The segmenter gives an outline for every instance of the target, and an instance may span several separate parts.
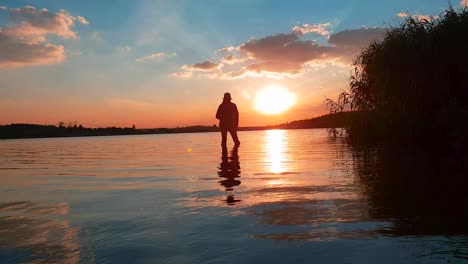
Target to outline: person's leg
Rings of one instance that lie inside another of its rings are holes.
[[[235,146],[239,146],[240,144],[240,142],[238,138],[237,131],[236,129],[230,129],[229,131],[233,140],[235,144]]]
[[[221,131],[222,140],[221,144],[222,146],[226,146],[227,140],[227,129],[222,128]]]

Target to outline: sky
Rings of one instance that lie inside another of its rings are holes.
[[[341,90],[346,90],[353,60],[371,41],[381,40],[388,28],[398,25],[408,13],[420,18],[440,15],[448,5],[446,0],[340,0],[291,1],[275,0],[204,0],[170,1],[116,0],[108,1],[18,0],[0,1],[0,124],[21,123],[49,124],[56,125],[60,122],[81,124],[86,127],[131,126],[146,128],[217,124],[215,114],[225,92],[230,92],[240,112],[240,126],[252,126],[269,125],[310,118],[327,113],[324,102],[326,98],[334,99]],[[256,110],[256,102],[272,100],[264,91],[269,87],[279,87],[295,99],[291,107],[281,113],[266,114]],[[461,8],[465,3],[452,1],[454,8]]]

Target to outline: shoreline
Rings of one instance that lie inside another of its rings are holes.
[[[164,134],[195,133],[218,132],[221,130],[216,126],[193,126],[173,128],[161,128],[147,129],[125,128],[110,127],[104,128],[86,128],[81,126],[65,127],[59,127],[51,125],[19,124],[12,124],[0,126],[0,139],[4,140],[11,139],[44,138],[78,137],[101,136],[143,135],[152,134]],[[309,119],[299,120],[276,125],[247,127],[240,127],[237,131],[255,131],[281,129],[301,129],[324,128],[336,128],[345,127],[349,120],[357,113],[353,112],[342,112],[344,113],[330,114]]]
[[[4,138],[0,138],[0,140],[4,140],[31,139],[37,139],[60,138],[70,138],[93,137],[102,137],[125,136],[130,136],[153,135],[161,135],[182,134],[186,134],[209,133],[218,133],[221,131],[194,131],[180,132],[148,133],[123,134],[113,134],[91,135],[73,135],[51,136],[46,136],[18,137]],[[251,127],[238,128],[238,132],[245,131],[255,131],[278,130],[290,130],[313,129],[326,129],[330,127],[315,127],[293,128],[289,128],[267,127],[263,128]]]

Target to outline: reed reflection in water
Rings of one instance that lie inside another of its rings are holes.
[[[364,148],[348,145],[342,138],[330,138],[324,130],[275,130],[240,132],[242,147],[221,149],[219,133],[47,139],[9,140],[0,142],[0,235],[0,262],[115,263],[257,263],[261,262],[278,263],[290,262],[301,263],[440,263],[461,263],[468,258],[467,218],[466,181],[466,167],[463,162],[448,161],[433,154],[420,155],[404,150],[396,151],[378,147]]]

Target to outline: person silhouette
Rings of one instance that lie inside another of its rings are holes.
[[[233,205],[241,200],[235,198],[233,193],[234,187],[240,185],[241,181],[239,180],[241,172],[240,169],[240,165],[238,152],[238,148],[234,146],[228,158],[228,151],[226,146],[222,146],[222,155],[221,160],[223,161],[219,164],[218,171],[218,176],[225,179],[220,180],[219,184],[225,187],[225,191],[230,192],[227,196],[225,201],[229,205]]]
[[[228,130],[237,148],[240,144],[238,137],[237,132],[239,120],[239,113],[236,104],[231,102],[231,93],[225,93],[223,98],[223,102],[219,106],[216,114],[216,118],[220,120],[219,125],[221,131],[222,139],[221,145],[226,147],[227,137]]]

